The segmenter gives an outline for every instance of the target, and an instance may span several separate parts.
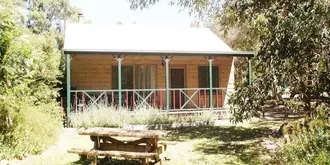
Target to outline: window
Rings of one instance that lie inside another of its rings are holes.
[[[136,65],[135,68],[135,88],[138,89],[155,89],[156,87],[156,65]]]
[[[209,66],[199,66],[198,69],[198,83],[199,88],[209,88],[209,80],[210,82],[209,75]],[[219,87],[219,74],[218,66],[212,66],[212,87],[217,88]],[[209,91],[208,89],[207,94]]]
[[[156,66],[154,65],[135,65],[133,66],[122,66],[122,89],[152,89],[156,88]],[[118,89],[118,66],[112,66],[112,85],[113,89]]]
[[[122,66],[121,70],[122,72],[121,81],[122,79],[122,89],[133,89],[133,66]],[[118,66],[112,66],[112,88],[114,89],[118,89]]]

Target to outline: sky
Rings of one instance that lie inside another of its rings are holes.
[[[103,23],[101,24],[115,23],[119,21],[125,24],[130,24],[134,22],[138,24],[148,25],[175,26],[190,26],[190,24],[193,20],[193,17],[189,16],[188,11],[180,11],[181,8],[176,6],[169,6],[169,0],[163,0],[155,5],[141,11],[140,9],[134,11],[130,9],[130,3],[126,0],[69,0],[72,5],[81,9],[83,13],[86,20],[91,20],[93,24],[96,23],[96,24]]]

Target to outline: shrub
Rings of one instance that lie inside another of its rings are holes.
[[[28,154],[39,154],[50,145],[54,143],[57,139],[60,130],[62,126],[61,119],[60,111],[59,107],[54,104],[56,103],[51,103],[35,106],[27,106],[23,107],[16,113],[11,113],[12,125],[5,130],[3,134],[0,135],[0,146],[1,150],[0,155],[0,160],[3,159],[18,158],[18,159],[22,158]]]
[[[0,159],[7,159],[15,157],[21,157],[27,154],[36,154],[40,152],[56,140],[56,134],[61,126],[61,120],[58,107],[53,100],[57,95],[58,89],[55,88],[61,75],[60,65],[62,57],[60,46],[59,33],[54,30],[46,28],[36,33],[27,27],[26,13],[17,12],[17,9],[26,8],[22,1],[1,0],[0,3],[0,82]],[[44,10],[40,10],[40,15],[49,15]],[[44,23],[37,23],[36,25],[42,27]],[[38,18],[44,21],[43,16]]]
[[[292,135],[292,142],[284,145],[279,149],[276,155],[276,160],[282,164],[303,165],[317,165],[330,164],[330,140],[329,129],[327,130],[322,128],[318,128],[313,130],[314,131],[297,133],[296,135]]]
[[[119,110],[114,107],[104,106],[99,107],[101,108],[91,108],[90,110],[82,112],[73,113],[70,115],[71,125],[74,127],[85,127],[83,128],[92,127],[123,127],[124,125],[131,124],[151,125],[154,124],[166,124],[188,122],[207,122],[212,123],[214,116],[211,112],[207,111],[200,114],[195,114],[187,116],[181,115],[168,115],[165,113],[161,113],[161,111],[157,109],[146,107],[140,108],[133,111],[125,110],[126,109]]]

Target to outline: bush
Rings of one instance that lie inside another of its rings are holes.
[[[58,79],[62,76],[60,68],[60,64],[62,56],[59,43],[59,36],[58,32],[47,28],[37,33],[27,28],[26,14],[17,11],[17,9],[26,8],[21,1],[2,0],[0,3],[0,81],[0,159],[20,158],[28,154],[38,154],[55,141],[57,136],[57,132],[61,126],[60,110],[53,100],[57,96],[59,90],[54,87],[58,84]],[[44,26],[42,22],[35,25]],[[47,15],[46,13],[41,15]]]
[[[295,134],[297,135],[292,135],[292,142],[288,144],[283,145],[279,150],[276,155],[276,159],[282,164],[298,165],[321,165],[330,164],[330,140],[329,129],[323,129],[322,127],[309,132],[303,132]]]
[[[4,133],[0,135],[0,146],[1,150],[0,155],[0,160],[3,159],[17,158],[20,159],[24,157],[28,154],[38,154],[45,150],[48,146],[53,144],[57,139],[62,126],[61,119],[60,111],[59,107],[55,105],[55,103],[46,104],[37,106],[27,106],[23,107],[16,113],[12,113],[10,116],[12,125],[5,130],[3,130]],[[1,116],[5,115],[2,112]]]
[[[160,110],[146,107],[137,109],[133,111],[125,110],[126,109],[118,110],[113,107],[103,106],[99,108],[91,108],[90,110],[83,112],[72,113],[70,116],[71,124],[74,127],[81,127],[85,128],[92,127],[122,127],[128,124],[139,124],[143,125],[162,124],[180,123],[187,122],[207,122],[212,123],[214,117],[212,113],[208,111],[200,114],[196,114],[188,116],[178,115],[168,115],[165,113],[160,113]]]

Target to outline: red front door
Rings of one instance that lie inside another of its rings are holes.
[[[171,84],[170,88],[184,88],[184,69],[182,68],[172,68],[170,73],[171,81],[170,85]],[[184,103],[185,98],[184,97],[183,93],[178,90],[172,90],[171,93],[171,108],[174,109],[180,109],[180,108]]]

